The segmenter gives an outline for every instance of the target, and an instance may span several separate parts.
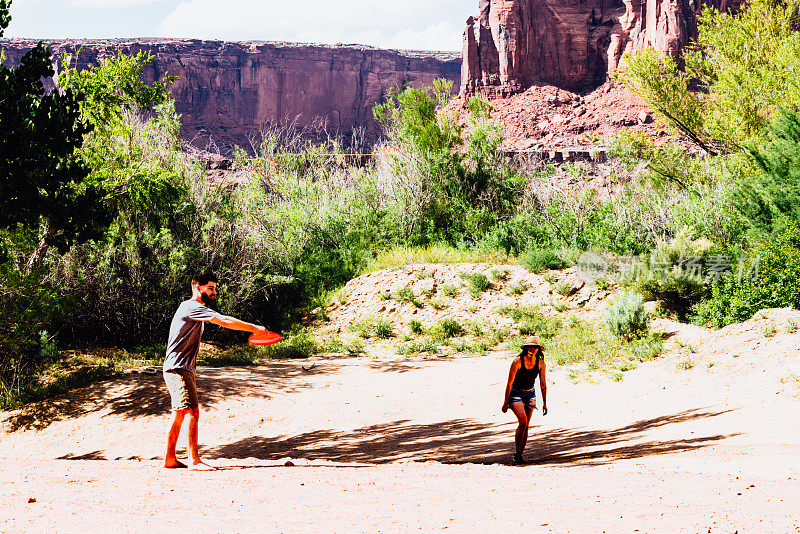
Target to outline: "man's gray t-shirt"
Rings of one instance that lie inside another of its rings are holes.
[[[194,373],[201,337],[204,330],[204,323],[221,315],[196,300],[192,299],[181,303],[173,318],[170,328],[165,360],[162,370],[167,371],[174,369],[184,369]]]

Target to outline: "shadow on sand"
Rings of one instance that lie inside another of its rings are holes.
[[[255,436],[222,446],[204,449],[203,454],[210,458],[255,459],[272,460],[288,457],[351,463],[385,463],[404,460],[421,461],[440,461],[444,463],[507,463],[513,448],[513,432],[516,424],[483,424],[466,418],[425,425],[412,424],[402,420],[362,428],[347,432],[319,430],[288,437],[271,437]],[[605,464],[624,459],[688,451],[713,444],[734,435],[714,435],[664,441],[637,442],[649,431],[659,427],[718,416],[726,412],[691,410],[641,421],[613,430],[557,429],[538,432],[532,427],[526,455],[529,464],[594,465]]]
[[[96,411],[110,410],[110,414],[130,418],[167,415],[170,410],[170,399],[161,372],[154,375],[129,374],[94,384],[71,392],[63,396],[31,404],[13,412],[2,421],[10,433],[21,430],[40,430],[57,421],[79,417]],[[264,367],[228,368],[202,368],[198,370],[197,383],[201,405],[205,408],[213,406],[223,399],[233,396],[269,398],[279,393],[294,393],[311,386],[305,378],[314,375],[336,373],[340,366],[330,362],[309,371],[303,370],[300,361],[274,362]]]

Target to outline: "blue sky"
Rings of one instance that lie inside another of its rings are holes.
[[[478,10],[478,0],[395,0],[388,2],[376,0],[61,0],[13,0],[11,12],[13,19],[5,37],[56,38],[171,37],[234,40],[275,40],[326,43],[361,43],[380,47],[428,50],[460,50],[462,33],[467,17]]]

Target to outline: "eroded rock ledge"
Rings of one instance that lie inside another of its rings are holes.
[[[145,75],[151,81],[168,73],[179,76],[172,88],[177,110],[182,116],[182,138],[201,148],[217,148],[226,153],[233,144],[247,145],[249,137],[263,129],[293,123],[298,130],[325,125],[329,133],[349,133],[360,127],[368,141],[376,137],[379,129],[372,116],[372,106],[383,98],[392,85],[431,85],[436,78],[448,78],[458,88],[461,61],[458,53],[385,50],[359,45],[325,45],[273,42],[236,42],[159,39],[61,40],[48,42],[56,55],[83,47],[83,52],[74,60],[81,68],[121,51],[130,54],[141,50],[152,53],[156,59],[147,68]],[[36,45],[37,41],[24,39],[0,39],[0,48],[5,49],[8,62],[17,63],[24,52]]]
[[[723,10],[740,8],[741,0],[479,0],[479,16],[468,18],[463,37],[461,95],[480,93],[506,96],[523,91],[539,82],[574,91],[590,90],[604,83],[609,73],[618,67],[624,53],[638,51],[650,46],[675,55],[697,35],[697,17],[702,7],[711,6]]]

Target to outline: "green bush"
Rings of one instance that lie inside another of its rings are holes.
[[[496,312],[502,315],[506,315],[519,324],[520,334],[525,335],[537,334],[541,337],[546,339],[554,336],[562,327],[562,321],[556,317],[552,317],[542,314],[538,307],[530,306],[511,305],[498,308]]]
[[[604,318],[609,331],[616,336],[624,340],[629,341],[646,336],[651,320],[649,314],[645,311],[641,295],[632,291],[627,291],[619,294],[608,306],[604,314]]]
[[[393,327],[390,321],[384,320],[378,320],[375,325],[374,329],[376,337],[383,339],[387,339],[393,336]]]
[[[62,294],[45,280],[42,272],[34,272],[27,275],[18,271],[11,262],[0,264],[0,349],[0,406],[11,406],[29,384],[32,379],[43,366],[58,357],[57,340],[47,332],[56,332],[74,305],[74,300]]]
[[[262,357],[257,347],[250,345],[239,345],[215,354],[205,354],[199,360],[198,364],[213,367],[236,366],[252,366],[257,364],[257,360]]]
[[[495,282],[495,283],[504,281],[508,277],[510,270],[506,268],[493,268],[490,272],[491,281]]]
[[[632,356],[637,362],[643,362],[651,360],[660,355],[663,350],[663,339],[660,333],[651,332],[650,334],[640,338],[630,341],[630,348]]]
[[[568,264],[557,252],[549,249],[542,249],[540,250],[533,250],[526,253],[519,258],[520,263],[529,271],[538,274],[545,270],[551,270],[567,268]]]
[[[438,322],[434,330],[437,337],[444,338],[446,339],[462,335],[464,331],[463,327],[455,318],[444,318]]]
[[[307,358],[321,351],[320,345],[305,331],[300,331],[295,334],[286,335],[280,343],[259,347],[260,354],[264,357],[274,359],[294,359]]]
[[[398,302],[409,302],[414,306],[418,308],[422,308],[423,304],[416,297],[411,287],[407,286],[395,292],[393,298]]]
[[[742,264],[745,268],[732,271],[719,282],[713,285],[711,297],[695,306],[696,319],[699,323],[717,327],[749,319],[758,311],[765,308],[788,307],[800,308],[800,229],[795,223],[789,223],[781,230],[776,230],[775,236],[767,239],[750,251],[749,259],[742,258]]]
[[[457,295],[459,291],[457,286],[453,284],[446,284],[442,286],[442,292],[445,296],[449,297],[453,297]]]
[[[560,282],[556,285],[554,289],[556,293],[562,296],[568,295],[573,288],[573,283],[567,280],[563,280],[565,281]]]
[[[492,283],[484,273],[460,273],[460,277],[468,281],[470,294],[474,298],[479,298],[483,292],[493,287]]]
[[[411,332],[418,335],[423,333],[424,331],[422,323],[419,320],[413,319],[409,321],[409,328]]]
[[[523,280],[519,280],[509,285],[506,291],[506,295],[511,296],[521,295],[523,293],[528,289],[528,284]]]

